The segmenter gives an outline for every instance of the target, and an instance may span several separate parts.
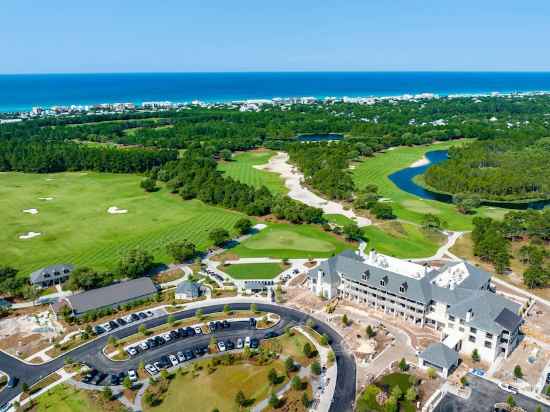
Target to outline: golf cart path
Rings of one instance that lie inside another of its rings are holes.
[[[295,200],[310,206],[322,209],[325,214],[337,214],[342,215],[356,222],[360,228],[371,224],[371,220],[364,217],[358,216],[351,210],[345,210],[343,206],[337,202],[324,199],[314,193],[303,185],[304,177],[295,167],[288,163],[289,157],[286,152],[278,152],[275,156],[271,157],[268,163],[264,165],[259,165],[253,166],[258,169],[276,173],[283,178],[285,185],[289,190],[288,196]]]

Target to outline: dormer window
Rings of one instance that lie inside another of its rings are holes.
[[[385,286],[386,284],[385,279],[381,279],[383,280],[380,280],[380,286]]]
[[[49,273],[45,273],[44,276],[44,278],[49,278],[50,276],[50,274]]]
[[[370,274],[368,270],[366,271],[362,274],[362,280],[366,280],[368,279]]]
[[[405,293],[407,288],[407,283],[405,282],[401,284],[399,289],[400,293]]]

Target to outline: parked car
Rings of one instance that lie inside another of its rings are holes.
[[[150,348],[154,348],[158,346],[158,342],[155,339],[151,338],[147,340],[147,343]]]
[[[264,339],[270,339],[278,336],[275,332],[271,331],[269,332],[268,332],[264,335]]]
[[[127,315],[129,316],[124,317],[124,319],[127,323],[131,323],[135,321],[134,320],[131,315]]]
[[[138,352],[135,347],[130,347],[126,350],[127,352],[130,356],[135,356],[139,353]]]
[[[187,330],[184,328],[178,328],[177,330],[181,338],[184,338],[188,336]]]
[[[237,349],[242,349],[244,345],[244,343],[242,339],[243,338],[239,338],[237,339],[237,343],[236,345]]]
[[[147,364],[146,366],[145,364],[145,369],[151,376],[155,376],[160,371],[155,366],[151,364]]]
[[[134,321],[147,318],[147,315],[145,313],[141,312],[137,313],[139,314],[133,313],[130,315]]]
[[[259,340],[255,338],[252,338],[250,342],[250,347],[253,348],[257,348],[259,345]]]
[[[81,381],[85,383],[90,383],[90,382],[95,376],[98,372],[98,371],[94,369],[90,369],[82,378]]]
[[[154,313],[150,310],[146,310],[145,313],[148,317],[153,317],[154,315]]]
[[[178,363],[178,359],[175,355],[171,354],[170,356],[169,354],[169,359],[172,365],[173,366],[177,366],[179,362]]]
[[[162,338],[167,342],[171,341],[172,339],[171,335],[168,333],[166,333],[162,335]]]
[[[208,327],[210,332],[212,333],[216,331],[216,323],[214,322],[209,322]]]
[[[186,359],[183,353],[184,352],[179,351],[179,353],[178,351],[176,355],[177,357],[179,362],[181,363],[185,361],[186,361]]]
[[[194,351],[189,350],[184,353],[184,354],[187,360],[193,359],[195,356],[193,352]]]
[[[99,335],[105,332],[105,328],[104,330],[101,326],[97,325],[95,325],[93,328],[93,332],[97,335]]]
[[[256,325],[256,319],[251,317],[249,320],[249,324],[251,327],[255,327]]]
[[[138,343],[140,344],[138,345],[141,350],[145,350],[149,349],[149,346],[147,342],[140,342],[142,343]]]
[[[110,376],[109,374],[109,385],[111,386],[120,385],[118,384],[120,383],[119,376],[115,374],[111,374]]]
[[[222,323],[222,327],[224,328],[228,328],[230,327],[230,323],[226,320],[225,319]]]
[[[117,322],[119,326],[123,326],[127,324],[126,320],[122,318],[119,318],[115,321]]]
[[[19,381],[17,377],[11,376],[10,376],[6,385],[6,387],[10,389],[15,387],[16,386],[17,386],[18,381]]]
[[[247,336],[245,339],[244,346],[246,347],[250,347],[251,343],[251,339],[250,336]]]
[[[223,341],[219,341],[217,345],[220,352],[222,352],[226,350],[226,347],[224,342]]]
[[[168,356],[163,356],[160,358],[160,362],[163,368],[167,368],[167,367],[171,366],[171,362]]]
[[[191,327],[187,327],[186,329],[188,336],[194,336],[196,333],[195,329],[194,329]]]
[[[475,369],[472,369],[471,373],[477,376],[483,377],[485,375],[485,371],[483,369],[477,368],[473,368]]]
[[[220,321],[216,321],[215,324],[216,325],[216,329],[222,329],[223,327],[223,323]]]
[[[161,363],[162,362],[157,361],[153,363],[153,364],[156,369],[156,370],[161,371],[159,370],[163,368],[163,367]]]
[[[202,330],[201,327],[197,326],[194,328],[195,334],[199,335],[202,334]]]
[[[174,339],[178,339],[180,337],[179,333],[175,330],[171,330],[173,331],[169,331],[171,332],[169,333],[173,340]]]
[[[112,328],[110,324],[111,323],[105,323],[99,326],[104,329],[104,330],[108,332],[112,330]]]
[[[107,376],[107,374],[102,372],[98,372],[92,379],[90,382],[91,384],[95,385],[99,385],[99,383],[103,381]]]
[[[497,385],[503,390],[510,393],[516,394],[518,393],[518,389],[515,387],[511,385],[504,383],[502,383],[502,382]]]
[[[227,350],[233,350],[235,347],[235,345],[233,341],[229,340],[228,339],[225,343]]]
[[[162,345],[166,343],[165,339],[161,336],[158,336],[154,337],[154,338],[158,345]]]

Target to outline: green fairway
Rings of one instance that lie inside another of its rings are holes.
[[[422,157],[426,152],[434,150],[443,150],[455,145],[463,144],[463,141],[453,141],[424,146],[404,147],[398,147],[394,149],[377,155],[364,161],[353,170],[354,183],[360,188],[364,188],[368,184],[376,184],[379,188],[379,193],[384,197],[390,199],[394,212],[399,218],[420,224],[423,214],[431,213],[439,216],[450,230],[468,230],[472,228],[472,220],[475,215],[464,215],[457,212],[454,205],[431,200],[426,200],[401,190],[391,182],[388,176],[394,172],[407,167]],[[481,207],[476,215],[482,216],[498,214],[493,210],[486,207]]]
[[[51,411],[60,412],[89,412],[112,411],[118,410],[122,405],[117,401],[103,402],[97,402],[100,400],[90,397],[91,391],[80,391],[71,386],[62,383],[35,399],[35,405],[32,410],[39,412]]]
[[[429,232],[416,225],[409,223],[394,221],[385,222],[377,226],[369,226],[362,229],[368,240],[368,248],[374,248],[378,251],[384,254],[400,258],[413,258],[428,257],[434,255],[438,249],[444,242],[445,236],[437,232]]]
[[[282,265],[277,263],[252,263],[250,264],[234,264],[221,267],[221,269],[235,279],[272,279],[284,270],[283,269]]]
[[[47,175],[40,174],[0,173],[0,243],[2,247],[0,262],[20,269],[22,275],[46,265],[63,262],[91,266],[98,269],[111,269],[124,251],[139,246],[153,253],[158,261],[169,262],[165,249],[166,244],[175,240],[188,239],[203,249],[211,244],[207,233],[214,228],[221,227],[230,230],[242,214],[206,205],[197,200],[185,201],[163,189],[154,193],[146,193],[139,186],[141,177],[133,175],[86,173],[63,173]],[[128,210],[128,214],[108,214],[107,209],[113,206]],[[31,239],[22,240],[18,236],[31,231],[43,234]],[[38,208],[38,214],[33,215],[23,212],[23,209]],[[39,200],[50,196],[53,200]]]
[[[231,252],[242,257],[259,257],[292,258],[329,257],[354,246],[339,239],[323,231],[318,227],[311,225],[302,225],[270,224],[269,226],[231,250]]]
[[[275,153],[272,151],[255,151],[237,154],[231,162],[220,162],[218,168],[227,175],[241,182],[252,186],[258,188],[264,185],[273,193],[285,194],[289,191],[284,185],[283,181],[278,174],[261,170],[254,168],[255,165],[265,165]]]
[[[323,217],[329,222],[343,227],[348,225],[350,224],[354,224],[356,223],[344,215],[336,214],[324,214]]]

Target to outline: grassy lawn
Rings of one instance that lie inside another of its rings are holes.
[[[161,403],[153,408],[143,404],[143,411],[171,411],[211,411],[216,407],[222,412],[238,410],[234,400],[238,391],[242,390],[246,398],[256,403],[269,396],[271,392],[271,386],[268,381],[268,373],[271,368],[275,368],[279,375],[284,375],[284,362],[276,360],[262,366],[243,361],[238,362],[233,365],[219,365],[213,373],[209,374],[206,367],[207,361],[199,362],[205,368],[196,374],[191,373],[191,367],[187,368],[188,372],[184,374],[177,373],[171,383]]]
[[[345,242],[332,235],[325,232],[317,226],[307,225],[269,224],[269,226],[234,248],[230,250],[231,253],[243,257],[259,257],[292,258],[327,257],[337,254],[346,249],[355,247],[354,245]]]
[[[252,186],[258,188],[263,185],[267,187],[271,192],[275,193],[286,194],[288,191],[279,175],[278,174],[254,168],[255,165],[265,165],[276,152],[270,151],[253,151],[238,154],[229,162],[220,162],[218,168],[227,175],[241,182]]]
[[[234,224],[243,214],[205,205],[197,200],[185,201],[163,189],[154,193],[146,193],[139,186],[141,177],[134,175],[87,173],[34,174],[12,173],[0,173],[0,242],[2,249],[0,264],[8,264],[20,269],[22,275],[26,275],[31,271],[47,265],[62,262],[91,266],[98,269],[111,269],[125,250],[139,246],[153,253],[158,261],[169,262],[165,249],[167,243],[180,239],[191,239],[200,249],[211,245],[207,233],[214,228],[221,227],[232,230]],[[25,240],[19,239],[19,235],[30,231],[41,232],[41,236]],[[113,206],[128,210],[127,214],[114,215],[107,213],[107,209]],[[39,213],[35,215],[23,213],[23,209],[37,208]],[[50,201],[40,199],[52,197]]]
[[[35,399],[35,406],[27,410],[35,412],[44,412],[48,411],[63,412],[91,412],[114,411],[119,411],[122,405],[117,401],[104,401],[101,396],[101,392],[83,391],[78,390],[71,386],[63,384],[57,386]]]
[[[222,267],[222,270],[235,279],[272,279],[284,270],[283,264],[275,263],[252,263],[250,264],[233,264]]]
[[[284,354],[293,358],[294,361],[305,367],[309,366],[317,357],[309,358],[304,355],[303,350],[305,343],[309,343],[314,350],[315,348],[314,344],[306,337],[302,334],[294,330],[291,336],[284,334],[276,338],[262,341],[261,346],[275,352]]]
[[[343,227],[350,224],[355,223],[352,220],[345,216],[338,214],[323,214],[324,217],[328,222],[333,223],[339,225]]]
[[[427,231],[416,225],[408,223],[396,221],[388,221],[376,226],[369,226],[362,229],[368,240],[368,249],[373,247],[378,251],[384,254],[401,258],[415,258],[432,256],[444,241],[445,237],[441,233]]]
[[[392,183],[388,176],[394,172],[407,167],[421,158],[426,152],[434,150],[443,150],[455,145],[462,145],[465,141],[453,141],[424,146],[406,147],[398,147],[393,150],[384,152],[362,162],[353,171],[354,181],[359,188],[363,188],[368,184],[376,184],[382,196],[391,199],[394,212],[399,218],[413,222],[420,223],[423,214],[431,213],[437,215],[446,222],[448,228],[454,230],[470,230],[472,226],[471,220],[475,215],[466,216],[457,212],[454,205],[420,198],[399,189]],[[502,215],[498,209],[486,207],[480,207],[477,215],[492,217]]]

